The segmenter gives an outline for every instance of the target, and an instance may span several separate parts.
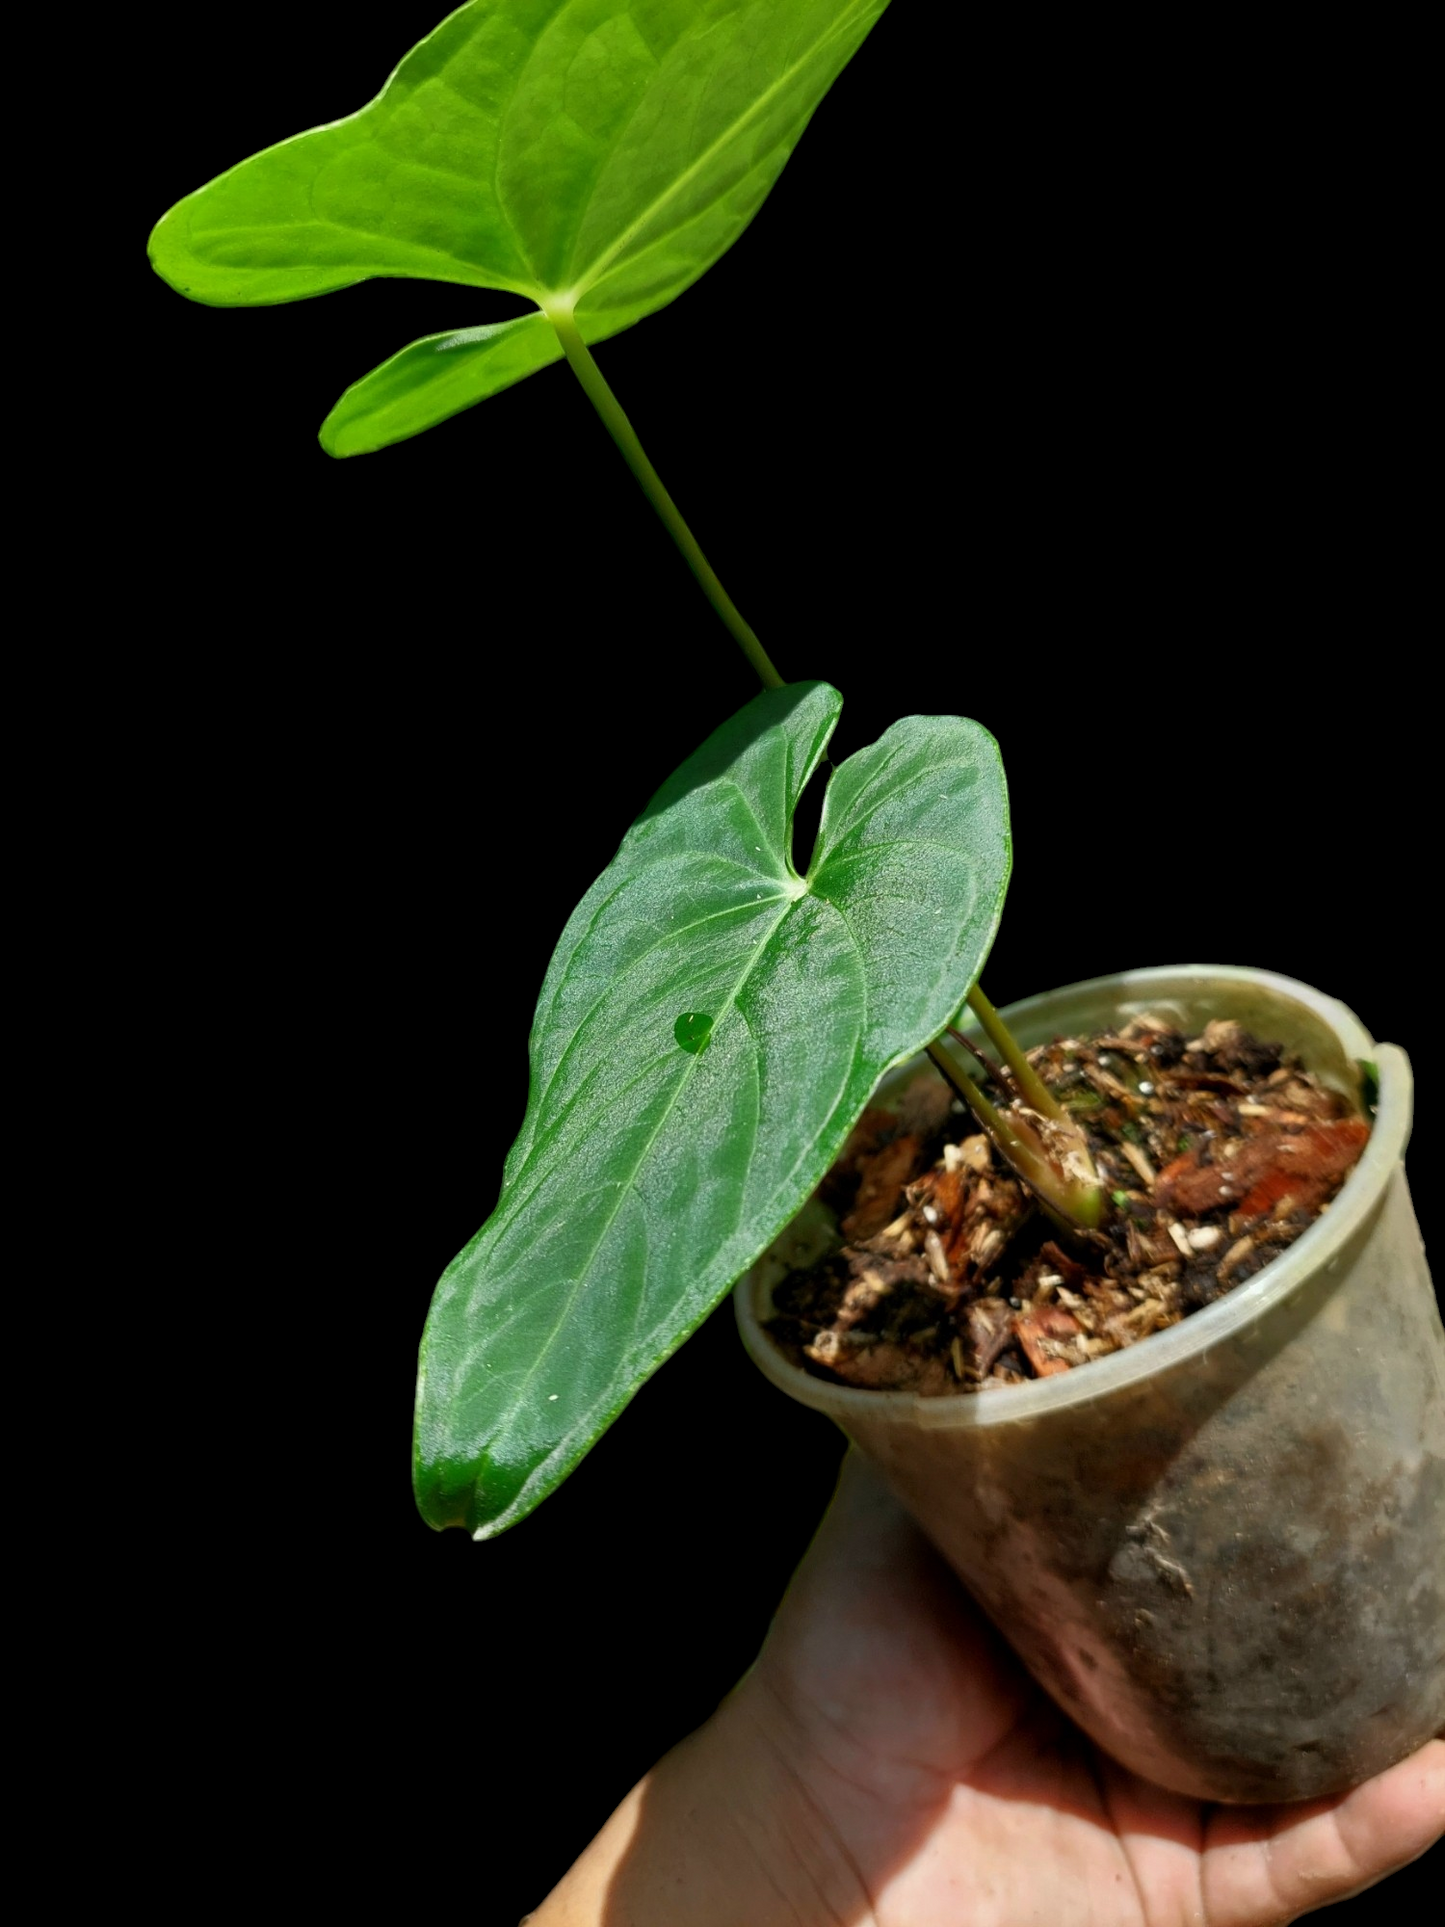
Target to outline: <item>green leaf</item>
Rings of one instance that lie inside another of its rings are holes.
[[[373,276],[409,276],[518,293],[573,314],[585,341],[595,343],[668,303],[729,248],[756,213],[817,105],[888,3],[884,0],[470,0],[404,58],[375,100],[354,115],[263,150],[176,204],[152,233],[154,267],[180,293],[217,306],[283,302],[325,293]],[[445,360],[434,341],[417,343],[350,390],[327,423],[327,447],[348,454],[411,435],[543,365],[542,332],[525,316],[502,347]]]
[[[1010,864],[1004,777],[994,740],[978,724],[949,717],[907,717],[832,773],[811,871],[800,879],[789,858],[794,807],[832,732],[842,701],[828,684],[805,683],[763,693],[722,727],[664,785],[570,919],[547,972],[532,1031],[530,1101],[493,1216],[440,1280],[421,1349],[414,1480],[426,1519],[491,1537],[523,1517],[565,1476],[636,1391],[792,1217],[827,1170],[882,1074],[939,1033],[972,986],[996,931]]]
[[[545,316],[538,313],[497,324],[432,336],[412,343],[345,391],[321,426],[320,439],[325,450],[337,458],[370,452],[415,434],[498,392],[563,356],[557,334]]]

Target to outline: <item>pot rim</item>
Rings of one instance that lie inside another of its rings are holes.
[[[919,1429],[952,1429],[1029,1420],[1117,1393],[1229,1341],[1300,1287],[1307,1279],[1337,1264],[1350,1240],[1377,1210],[1406,1148],[1412,1119],[1412,1076],[1407,1055],[1395,1045],[1376,1044],[1349,1007],[1307,985],[1278,973],[1238,966],[1184,965],[1154,967],[1105,975],[1039,994],[1007,1006],[1002,1015],[1018,1026],[1064,997],[1108,992],[1140,1009],[1186,992],[1190,983],[1249,984],[1302,1007],[1318,1029],[1328,1030],[1348,1061],[1370,1058],[1378,1069],[1379,1095],[1370,1137],[1356,1166],[1329,1207],[1287,1249],[1244,1284],[1179,1323],[1085,1366],[1022,1386],[993,1387],[968,1395],[923,1397],[913,1392],[872,1390],[829,1383],[792,1364],[767,1336],[757,1316],[760,1266],[751,1267],[733,1290],[735,1311],[745,1348],[766,1376],[788,1395],[845,1423],[848,1418],[909,1424]]]

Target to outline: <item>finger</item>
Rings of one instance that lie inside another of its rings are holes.
[[[1207,1915],[1212,1927],[1259,1927],[1259,1923],[1287,1922],[1367,1888],[1419,1856],[1445,1832],[1445,1743],[1434,1739],[1413,1756],[1345,1795],[1285,1808],[1219,1809],[1211,1824],[1203,1871]]]

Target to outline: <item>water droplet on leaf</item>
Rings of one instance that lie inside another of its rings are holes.
[[[683,1012],[677,1017],[674,1027],[674,1035],[679,1046],[690,1054],[697,1055],[705,1049],[710,1040],[714,1020],[711,1015],[695,1012]]]

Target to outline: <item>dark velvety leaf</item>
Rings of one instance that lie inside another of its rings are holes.
[[[670,1354],[798,1209],[823,1175],[882,1074],[940,1032],[974,982],[996,930],[1010,863],[1004,781],[995,742],[979,725],[953,717],[907,717],[832,773],[811,871],[801,878],[791,865],[791,823],[800,792],[824,754],[842,699],[816,682],[764,693],[714,734],[660,791],[565,927],[541,993],[531,1040],[532,1093],[495,1213],[440,1281],[423,1344],[415,1444],[418,1502],[433,1525],[462,1524],[487,1537],[520,1519],[567,1473],[647,1376]]]

